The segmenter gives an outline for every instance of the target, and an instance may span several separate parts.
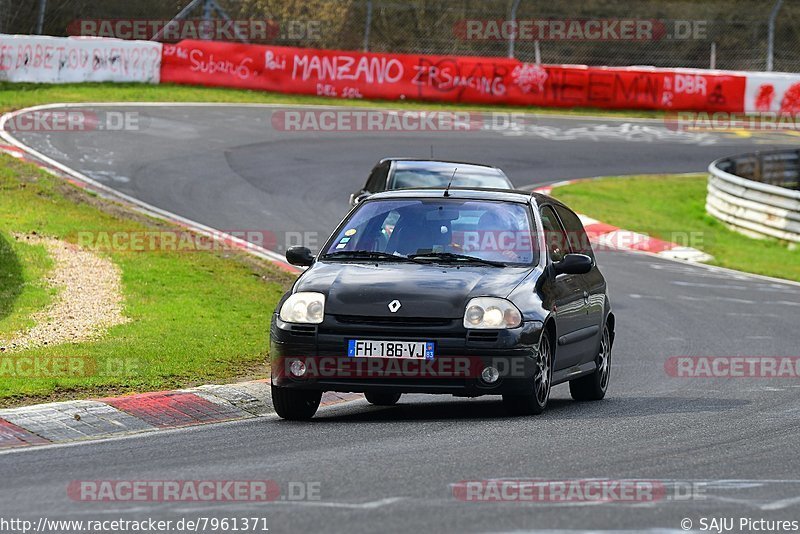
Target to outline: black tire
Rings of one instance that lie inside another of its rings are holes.
[[[394,405],[398,402],[401,397],[401,393],[373,392],[365,393],[366,400],[371,404],[378,406],[390,406]]]
[[[512,415],[537,415],[542,413],[545,409],[549,400],[552,383],[553,356],[550,336],[545,331],[541,338],[536,358],[536,368],[530,393],[511,395],[503,395],[503,403],[508,413]]]
[[[272,402],[276,412],[281,418],[288,420],[294,420],[298,421],[311,419],[317,411],[321,400],[322,391],[304,390],[277,387],[273,385],[271,389]]]
[[[610,331],[607,324],[604,326],[599,349],[596,358],[597,368],[592,374],[573,380],[569,382],[571,397],[577,401],[596,401],[604,398],[609,384],[612,361],[612,345]]]

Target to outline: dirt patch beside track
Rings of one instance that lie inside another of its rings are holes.
[[[46,248],[54,263],[54,267],[48,278],[48,284],[59,292],[52,304],[34,316],[35,325],[26,331],[13,334],[9,340],[0,340],[0,351],[13,352],[38,347],[85,341],[99,337],[110,327],[129,321],[123,314],[123,303],[121,271],[111,260],[84,250],[72,244],[52,238],[35,235],[14,234],[15,239],[34,245],[41,244]]]

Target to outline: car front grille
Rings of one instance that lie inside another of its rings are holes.
[[[314,325],[307,325],[293,324],[290,326],[290,330],[293,335],[301,337],[311,337],[313,338],[316,334],[318,328]]]
[[[318,331],[320,335],[330,335],[350,337],[362,337],[392,339],[426,339],[436,337],[464,338],[465,334],[461,319],[390,317],[338,315],[326,316],[325,322],[319,326]]]
[[[334,317],[337,322],[341,324],[348,325],[387,326],[406,327],[442,327],[451,326],[453,322],[451,319],[441,318],[416,318],[394,317],[357,316],[345,315],[335,315]]]
[[[497,341],[499,336],[499,331],[483,330],[469,330],[467,336],[467,342],[476,342],[493,343]]]

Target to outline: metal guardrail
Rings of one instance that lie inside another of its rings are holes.
[[[741,155],[717,160],[710,164],[706,211],[735,230],[752,237],[769,237],[800,244],[800,150],[785,150]]]

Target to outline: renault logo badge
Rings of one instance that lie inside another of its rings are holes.
[[[400,301],[398,300],[394,300],[388,304],[388,307],[391,313],[395,313],[400,309],[402,305]]]

